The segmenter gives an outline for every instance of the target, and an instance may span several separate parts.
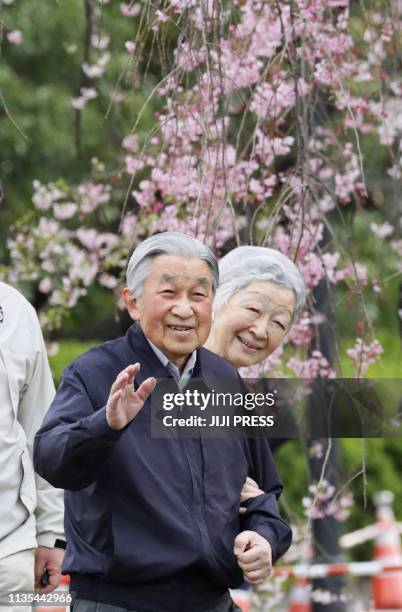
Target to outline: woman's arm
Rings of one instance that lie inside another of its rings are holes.
[[[240,503],[244,502],[252,498],[256,497],[265,493],[264,491],[260,489],[258,483],[250,477],[247,477],[243,485],[240,495]],[[240,506],[239,510],[240,514],[246,512],[246,508],[244,506]]]

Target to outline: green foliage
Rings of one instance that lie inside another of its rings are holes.
[[[96,286],[85,296],[81,299],[70,313],[70,316],[63,326],[62,331],[65,336],[88,338],[105,337],[110,340],[114,334],[114,330],[110,329],[111,325],[107,323],[107,329],[105,335],[105,329],[100,329],[104,321],[113,321],[113,318],[118,318],[121,313],[117,308],[116,298],[112,291],[103,287]],[[63,347],[65,341],[60,345]],[[96,333],[99,329],[99,335]]]
[[[3,61],[0,67],[0,87],[9,112],[26,137],[21,134],[13,123],[3,119],[2,134],[2,166],[7,206],[13,204],[13,212],[9,211],[9,218],[15,218],[15,213],[26,209],[30,198],[32,180],[40,176],[43,181],[55,179],[66,172],[74,156],[74,144],[72,127],[73,111],[71,104],[71,92],[79,73],[76,73],[76,64],[65,51],[65,45],[70,42],[72,32],[79,34],[82,11],[81,2],[70,2],[68,8],[55,7],[53,2],[31,3],[19,3],[4,13],[7,29],[19,28],[25,40],[21,46],[14,46],[5,42],[3,48]]]
[[[341,451],[341,466],[340,483],[350,482],[345,490],[353,492],[354,503],[350,510],[349,518],[343,525],[343,532],[348,533],[374,523],[376,519],[373,499],[376,492],[383,490],[391,490],[395,495],[393,507],[397,519],[402,521],[402,482],[400,476],[400,440],[374,439],[361,440],[357,439],[340,439],[339,443]],[[308,460],[300,442],[296,440],[290,440],[282,445],[275,453],[275,459],[280,477],[284,485],[284,491],[281,499],[282,508],[294,525],[302,525],[306,520],[303,513],[302,499],[306,494],[308,483]],[[352,560],[370,560],[372,556],[373,542],[368,542],[344,553]],[[362,471],[364,465],[366,469],[366,476],[364,479]]]
[[[71,103],[82,85],[89,87],[93,84],[82,76],[81,65],[85,60],[86,21],[83,3],[78,0],[62,3],[45,0],[39,3],[17,2],[2,12],[6,30],[20,29],[24,38],[22,45],[11,45],[4,36],[2,50],[2,61],[0,65],[0,90],[3,101],[0,105],[0,118],[2,125],[2,140],[0,158],[0,176],[6,196],[0,210],[0,255],[5,256],[5,243],[9,226],[26,211],[31,209],[32,183],[36,178],[45,183],[67,177],[70,185],[86,179],[92,156],[108,163],[109,172],[115,174],[113,198],[120,210],[128,185],[121,182],[121,141],[131,130],[134,119],[139,113],[156,82],[160,69],[155,62],[151,63],[140,89],[134,89],[131,84],[135,75],[123,42],[135,39],[137,25],[135,20],[122,19],[118,2],[104,10],[101,21],[107,19],[107,31],[111,38],[110,46],[111,60],[105,73],[97,82],[100,96],[89,103],[79,118]],[[137,135],[144,140],[152,126],[158,102],[151,100],[142,114]],[[109,106],[116,88],[124,93],[123,102]]]
[[[364,440],[356,439],[339,439],[341,462],[340,483],[348,483],[345,490],[353,493],[354,503],[350,510],[350,516],[344,524],[343,532],[347,533],[371,524],[375,522],[375,509],[373,498],[375,493],[382,490],[391,490],[394,494],[394,511],[398,520],[402,521],[402,481],[400,477],[401,439],[372,438]],[[283,507],[294,524],[300,524],[305,520],[301,500],[306,494],[308,483],[308,459],[301,443],[297,440],[292,440],[279,447],[274,456],[280,476],[284,484]],[[390,329],[382,328],[375,333],[384,348],[384,353],[377,362],[371,365],[367,373],[368,378],[400,378],[402,370],[402,347],[400,342],[395,342],[395,336]],[[367,542],[346,553],[352,560],[368,560],[372,558],[372,542]],[[346,356],[341,360],[345,377],[353,377],[356,373]],[[355,340],[344,340],[344,349],[349,348]],[[364,467],[366,476],[361,473]],[[346,354],[342,349],[342,355]]]
[[[352,482],[350,487],[354,495],[354,504],[349,518],[345,526],[345,532],[356,530],[371,524],[375,522],[375,507],[373,501],[375,493],[382,490],[392,491],[394,495],[393,507],[397,520],[402,520],[402,482],[400,476],[400,439],[370,439],[363,441],[351,439],[341,440],[343,474],[346,480],[354,476],[362,470],[364,464],[366,468],[366,479],[361,475]],[[351,553],[351,557],[357,560],[369,560],[372,556],[372,542],[357,546]]]
[[[97,341],[87,341],[87,342],[76,340],[63,340],[60,344],[60,348],[57,353],[49,358],[50,363],[55,383],[58,386],[60,382],[61,375],[64,369],[74,361],[78,357],[86,351],[100,343]]]
[[[281,498],[281,502],[285,511],[293,524],[299,524],[304,522],[305,518],[303,514],[302,499],[306,494],[309,482],[308,473],[308,461],[302,443],[298,440],[289,440],[280,446],[275,452],[275,460],[279,474],[284,486],[284,490]]]

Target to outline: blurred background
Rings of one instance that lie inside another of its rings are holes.
[[[125,333],[130,322],[118,303],[127,254],[140,240],[158,231],[177,229],[204,239],[220,257],[238,244],[259,244],[277,247],[298,263],[309,290],[308,306],[283,351],[269,359],[259,373],[272,376],[402,377],[402,227],[401,182],[402,170],[401,1],[309,0],[273,0],[125,2],[86,0],[24,2],[20,0],[0,0],[0,258],[0,278],[19,288],[35,306],[41,318],[56,383],[64,367],[90,346]],[[402,521],[401,440],[380,438],[363,440],[342,439],[337,442],[335,491],[321,517],[331,516],[345,533],[375,522],[373,495],[386,488],[394,493],[394,512]],[[308,447],[293,439],[276,450],[275,457],[285,488],[282,500],[283,510],[302,535],[311,516],[311,500],[317,496],[314,460],[321,462],[326,449],[319,442]],[[372,542],[365,542],[344,553],[351,560],[372,559]],[[327,510],[336,495],[338,510]]]

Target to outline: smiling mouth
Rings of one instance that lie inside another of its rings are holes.
[[[261,347],[250,342],[244,339],[239,336],[236,336],[240,343],[248,350],[254,352],[261,350],[262,347]]]
[[[181,333],[183,333],[188,332],[193,330],[193,328],[191,327],[186,326],[168,325],[167,327],[171,330]]]

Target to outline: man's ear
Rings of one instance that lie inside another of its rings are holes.
[[[122,292],[122,298],[126,308],[130,316],[134,320],[139,320],[140,316],[137,307],[137,299],[133,295],[131,291],[128,287],[125,287]]]

